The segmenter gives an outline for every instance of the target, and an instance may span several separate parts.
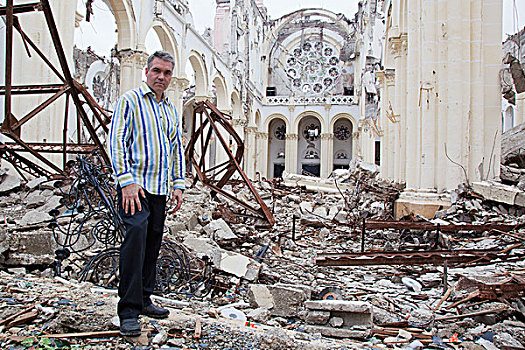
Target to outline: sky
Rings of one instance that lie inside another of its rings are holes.
[[[110,49],[115,45],[116,37],[114,20],[111,13],[103,1],[93,1],[93,7],[95,12],[91,22],[82,21],[75,35],[75,44],[83,50],[89,46],[100,55],[109,57]],[[276,19],[286,14],[302,8],[312,7],[323,8],[346,15],[349,19],[353,18],[356,11],[358,0],[263,0],[271,18]],[[513,34],[525,25],[525,0],[503,0],[503,32],[502,41],[506,38],[506,34]],[[208,27],[213,28],[216,0],[188,0],[196,29],[200,34]],[[153,35],[147,38],[146,48],[150,51],[157,49],[158,41]],[[85,0],[78,0],[78,11],[85,15]]]

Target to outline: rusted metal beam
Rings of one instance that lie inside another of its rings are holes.
[[[13,0],[7,0],[5,16],[6,16],[6,48],[5,71],[5,92],[4,121],[2,124],[2,129],[4,126],[9,127],[12,113],[11,115],[11,101],[12,79],[12,67],[13,45]]]
[[[14,166],[15,170],[19,173],[21,177],[27,180],[23,173],[24,172],[28,174],[32,175],[36,177],[45,176],[50,176],[53,174],[45,169],[35,164],[31,161],[6,147],[1,147],[5,144],[0,144],[0,158],[4,159],[8,162]]]
[[[64,144],[62,143],[27,143],[31,150],[41,153],[58,153],[63,152]],[[92,144],[66,144],[66,153],[71,154],[88,154],[98,147]],[[28,152],[28,149],[17,143],[7,142],[3,143],[0,143],[0,150],[5,149],[9,149],[10,151],[23,152]]]
[[[322,266],[352,266],[375,265],[423,265],[427,264],[436,265],[442,265],[445,261],[449,264],[467,263],[474,262],[479,265],[493,262],[495,259],[506,260],[513,258],[520,258],[525,257],[525,254],[511,254],[506,250],[437,250],[433,251],[403,252],[376,252],[354,253],[318,253],[316,260],[316,264]]]
[[[435,230],[439,228],[437,224],[426,222],[391,221],[366,221],[366,229],[384,229],[388,228],[402,230],[406,229],[417,230]],[[506,232],[512,231],[517,229],[521,226],[516,225],[500,224],[449,224],[445,225],[440,223],[439,230],[443,232],[473,231],[478,232],[482,232],[489,231],[494,229]]]
[[[109,159],[97,132],[100,128],[107,134],[110,118],[106,113],[96,102],[82,85],[75,81],[70,73],[67,61],[48,0],[42,0],[36,3],[13,6],[13,0],[8,0],[6,6],[0,8],[0,13],[6,13],[6,57],[5,86],[0,87],[0,95],[5,95],[5,117],[0,129],[2,133],[15,141],[0,145],[1,157],[12,162],[18,172],[22,170],[31,174],[64,175],[66,166],[66,154],[90,153],[97,147],[103,159],[109,165]],[[13,39],[13,29],[17,30],[20,34],[29,56],[30,46],[62,82],[57,84],[12,85]],[[21,128],[28,122],[62,96],[66,95],[62,141],[51,143],[37,143],[25,142],[22,138]],[[12,14],[36,11],[42,11],[45,17],[49,32],[60,64],[60,68],[55,67],[50,60],[24,32],[17,17]],[[29,94],[54,94],[18,120],[12,113],[12,95],[27,95]],[[77,120],[78,138],[76,143],[69,143],[67,129],[69,113],[69,98],[71,98],[77,111]],[[62,169],[41,155],[41,153],[63,153]],[[93,114],[94,125],[84,108],[86,103]],[[80,139],[81,129],[86,130],[89,135],[88,140]],[[21,152],[30,153],[33,157],[21,156]],[[35,157],[41,164],[34,161]],[[42,168],[42,164],[49,168]]]
[[[16,5],[12,6],[12,13],[15,14],[30,12],[32,12],[40,10],[40,2],[35,2],[37,3],[32,3]],[[8,6],[2,7],[0,7],[0,16],[4,16],[8,14],[9,8],[9,4],[10,2],[8,0]]]
[[[186,150],[186,163],[192,165],[198,179],[205,185],[211,188],[213,197],[219,194],[239,205],[246,210],[250,211],[258,217],[265,220],[271,225],[275,224],[275,219],[255,188],[240,166],[244,151],[244,145],[241,139],[229,122],[219,110],[209,101],[195,103],[192,129],[192,134]],[[234,193],[230,193],[223,188],[235,172],[239,175],[243,182],[248,188],[258,206],[248,203],[240,198]],[[206,161],[206,157],[211,144],[210,141],[213,132],[228,157],[227,161],[216,166],[211,167],[207,170]],[[234,155],[224,137],[218,127],[223,128],[233,140],[237,147]],[[221,172],[225,172],[217,182],[214,178]],[[213,175],[213,171],[222,168],[222,169]],[[200,121],[197,128],[197,121]]]
[[[44,84],[40,85],[17,85],[11,86],[11,95],[20,94],[54,94],[61,90],[64,86],[64,84]],[[0,86],[0,95],[6,95],[6,86]]]

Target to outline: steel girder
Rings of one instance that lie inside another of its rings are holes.
[[[0,156],[13,164],[19,173],[23,171],[35,176],[48,175],[66,175],[67,154],[89,153],[97,147],[105,162],[109,164],[109,158],[97,133],[106,134],[110,118],[106,113],[96,102],[82,85],[75,81],[72,77],[48,0],[43,0],[33,3],[18,5],[14,5],[12,0],[7,0],[6,7],[0,7],[0,15],[6,15],[6,47],[5,86],[0,86],[0,95],[5,95],[4,120],[0,128],[0,132],[5,135],[13,141],[1,144],[0,151]],[[57,84],[23,85],[13,86],[12,81],[13,55],[13,34],[15,28],[19,33],[29,56],[31,56],[29,46],[41,58],[61,82]],[[21,127],[33,118],[64,95],[66,99],[64,117],[63,135],[61,143],[46,144],[23,141]],[[60,66],[56,68],[32,40],[24,33],[16,15],[34,11],[40,11],[44,14]],[[12,95],[32,95],[35,94],[53,94],[49,98],[34,108],[23,117],[17,118],[12,112]],[[69,113],[69,102],[71,98],[77,113],[77,142],[69,142],[67,135],[67,129]],[[45,157],[42,153],[58,153],[63,153],[63,163],[61,168]],[[85,109],[84,104],[91,110],[96,127],[92,122]],[[81,126],[87,131],[88,140],[82,140]]]
[[[212,190],[211,194],[214,198],[219,194],[242,207],[256,217],[265,220],[269,225],[273,225],[275,221],[272,214],[249,179],[240,167],[244,151],[244,143],[227,119],[210,101],[195,103],[193,121],[191,132],[191,138],[186,149],[186,162],[195,172],[197,176],[195,181],[199,180]],[[247,187],[257,205],[246,201],[242,199],[234,193],[227,191],[223,188],[236,172],[241,180]],[[212,135],[215,135],[215,139],[221,144],[229,160],[209,168],[206,160],[210,149]],[[236,150],[234,155],[219,128],[224,129],[235,143]]]

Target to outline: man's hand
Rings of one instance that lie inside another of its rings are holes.
[[[171,197],[170,204],[171,205],[177,205],[169,212],[172,213],[172,214],[179,210],[182,204],[182,190],[178,189],[174,189]]]
[[[142,187],[137,184],[131,184],[122,188],[122,205],[126,214],[131,213],[129,214],[134,215],[135,211],[141,211],[141,205],[139,195],[143,198],[145,198],[145,193]]]

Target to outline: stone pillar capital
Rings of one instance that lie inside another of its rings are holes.
[[[172,80],[170,85],[173,85],[178,91],[182,91],[186,89],[189,85],[190,83],[188,79],[184,77],[178,78],[179,77],[174,77]]]
[[[200,96],[195,96],[195,102],[202,102],[208,100],[210,100],[210,102],[213,98],[213,96],[209,96],[204,95]]]
[[[295,109],[295,106],[293,105],[289,105],[288,108],[290,113],[293,113]]]
[[[268,133],[262,132],[257,132],[256,134],[256,138],[259,139],[267,139],[268,137]]]
[[[327,133],[323,133],[325,134],[321,134],[321,140],[333,140],[333,134]]]
[[[147,60],[149,56],[146,52],[138,50],[128,49],[122,49],[124,50],[119,50],[117,53],[117,57],[122,65],[123,64],[131,64],[140,65],[144,67],[147,65]]]
[[[358,139],[360,135],[360,133],[358,132],[353,132],[352,134],[352,138],[354,139]]]
[[[286,134],[285,137],[286,140],[290,140],[294,141],[298,140],[298,134]]]
[[[242,119],[236,118],[235,118],[231,120],[232,127],[233,126],[240,126],[244,127],[246,125],[246,121]],[[251,127],[254,129],[257,129],[253,127]]]

